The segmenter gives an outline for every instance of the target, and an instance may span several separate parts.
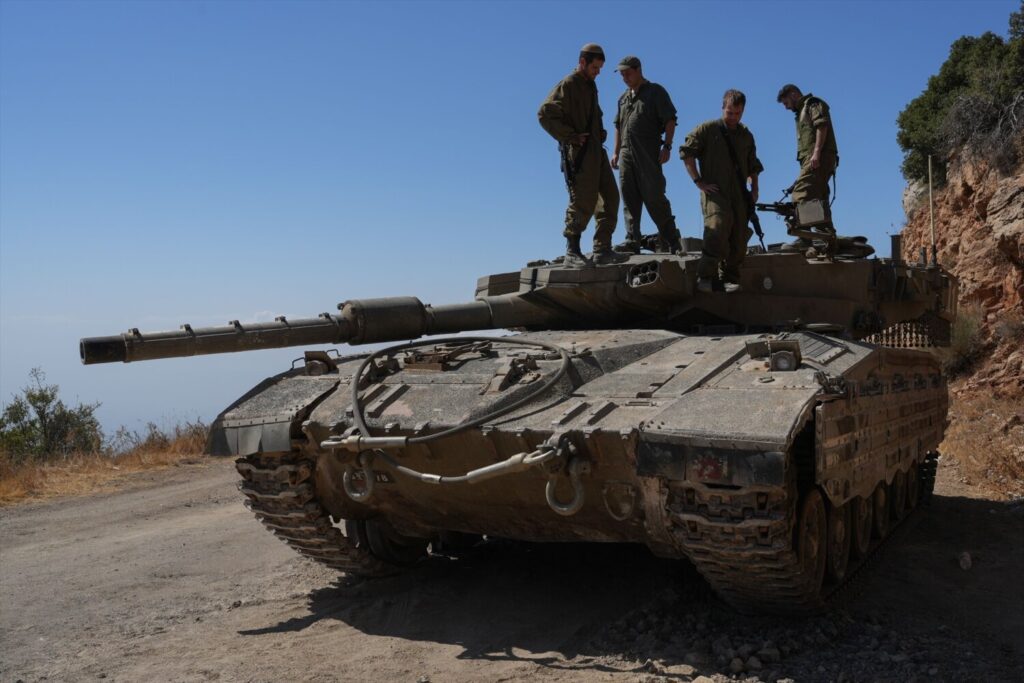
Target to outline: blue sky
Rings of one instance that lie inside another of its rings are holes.
[[[144,329],[316,315],[349,298],[412,294],[432,304],[470,300],[478,275],[519,269],[526,261],[562,253],[561,223],[566,201],[554,143],[536,123],[536,108],[553,85],[573,68],[580,44],[599,41],[612,61],[597,80],[608,128],[623,85],[611,67],[625,53],[641,56],[647,77],[667,87],[679,111],[679,140],[694,125],[719,115],[721,92],[733,86],[749,96],[744,120],[757,137],[763,199],[773,201],[795,176],[793,117],[774,101],[779,85],[790,80],[831,103],[841,155],[835,216],[842,233],[868,235],[883,256],[903,219],[895,117],[941,66],[953,39],[990,30],[1004,36],[1016,0],[960,2],[736,2],[732,3],[520,2],[72,2],[0,0],[0,400],[9,400],[38,365],[70,401],[101,401],[100,416],[107,430],[200,417],[207,420],[262,378],[285,369],[300,349],[106,366],[79,365],[78,338]],[[677,158],[666,167],[669,195],[683,235],[700,236],[699,199]],[[781,222],[765,217],[769,242],[785,239]]]

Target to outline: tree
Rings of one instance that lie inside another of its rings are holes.
[[[96,452],[102,448],[103,434],[95,413],[101,404],[80,404],[69,408],[59,397],[59,386],[45,384],[46,377],[41,368],[33,368],[29,374],[31,382],[5,406],[0,414],[0,449],[16,461],[31,459],[42,460],[66,456],[76,452]]]
[[[897,140],[905,154],[902,170],[907,180],[927,180],[927,156],[932,155],[939,184],[944,182],[946,161],[951,154],[958,152],[981,158],[1005,171],[1013,168],[1020,160],[1020,139],[1024,127],[1024,3],[1021,11],[1011,14],[1008,41],[990,31],[978,37],[961,37],[952,44],[949,55],[937,74],[928,79],[928,87],[901,112],[897,120],[898,126]]]

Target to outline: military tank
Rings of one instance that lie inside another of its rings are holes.
[[[301,554],[348,574],[371,577],[400,571],[429,554],[487,537],[527,540],[641,543],[660,557],[690,559],[722,599],[742,610],[795,613],[819,610],[927,492],[946,422],[948,388],[935,358],[916,347],[944,344],[955,312],[956,282],[938,266],[898,260],[769,252],[749,254],[742,267],[739,293],[699,292],[695,285],[700,241],[687,240],[690,253],[632,255],[624,263],[580,268],[545,261],[479,279],[473,301],[432,307],[413,297],[353,300],[315,318],[143,333],[81,339],[83,363],[123,362],[291,346],[399,343],[354,356],[316,348],[227,407],[211,426],[209,453],[236,456],[245,501],[265,527]],[[467,336],[481,330],[513,331],[503,335]]]

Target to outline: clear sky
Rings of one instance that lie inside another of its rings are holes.
[[[351,297],[414,295],[431,304],[471,300],[478,275],[519,269],[528,260],[562,254],[565,198],[555,144],[537,124],[536,109],[551,87],[574,67],[582,43],[602,43],[610,62],[597,81],[608,128],[623,84],[611,67],[626,53],[641,57],[646,77],[667,87],[679,112],[679,141],[695,124],[719,116],[722,91],[738,87],[749,96],[744,119],[757,138],[763,200],[775,200],[797,173],[792,115],[774,101],[779,85],[791,81],[831,103],[841,157],[835,215],[841,233],[868,235],[882,256],[904,220],[895,117],[943,63],[953,39],[990,30],[1004,36],[1017,0],[957,2],[422,2],[92,1],[0,0],[0,401],[26,385],[31,367],[42,367],[68,400],[101,401],[99,416],[108,430],[201,417],[207,420],[264,377],[286,369],[301,348],[86,368],[78,360],[79,337],[119,333],[131,327],[152,330],[318,314]],[[675,157],[666,168],[669,195],[683,235],[700,236],[698,195]],[[786,238],[781,221],[764,217],[769,242]]]

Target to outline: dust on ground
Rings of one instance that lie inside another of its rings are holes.
[[[138,474],[127,490],[0,509],[0,680],[213,681],[637,681],[906,681],[1017,680],[1024,663],[1024,504],[981,498],[948,467],[941,467],[933,504],[889,545],[836,611],[804,621],[740,616],[719,603],[688,564],[655,559],[643,547],[489,542],[460,558],[433,558],[398,578],[355,582],[302,558],[265,531],[241,503],[232,462],[216,459],[211,462]]]

